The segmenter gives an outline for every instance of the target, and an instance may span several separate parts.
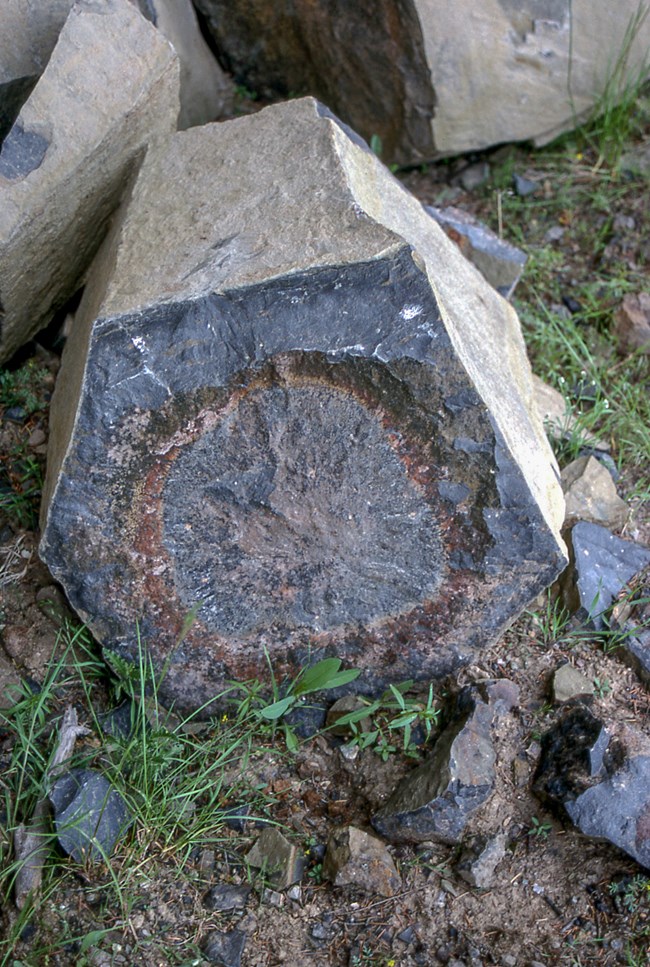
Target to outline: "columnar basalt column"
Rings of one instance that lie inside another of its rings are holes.
[[[317,102],[309,98],[266,109],[252,117],[179,133],[147,156],[131,195],[98,257],[68,346],[54,400],[41,555],[104,646],[134,659],[138,628],[159,669],[165,668],[162,694],[186,708],[200,705],[231,680],[265,675],[265,649],[279,674],[293,674],[307,661],[333,654],[364,670],[355,687],[372,690],[392,681],[445,674],[495,638],[563,567],[563,501],[554,460],[533,405],[530,372],[516,315],[372,153]]]

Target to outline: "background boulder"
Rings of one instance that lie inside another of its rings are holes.
[[[239,83],[274,97],[306,92],[320,97],[345,121],[366,138],[380,136],[386,159],[405,164],[484,148],[498,143],[533,139],[540,145],[569,129],[594,106],[621,55],[627,53],[623,78],[637,78],[650,46],[650,18],[638,24],[628,50],[625,35],[639,8],[638,0],[623,0],[615,5],[602,0],[462,0],[386,0],[349,4],[336,0],[294,0],[287,4],[269,4],[262,0],[194,0],[203,15],[223,61]]]
[[[149,140],[175,129],[178,112],[178,61],[171,46],[126,0],[106,0],[101,5],[91,2],[77,4],[69,15],[44,72],[2,143],[0,158],[0,363],[8,358],[46,324],[81,284],[84,274],[103,237],[108,220]]]

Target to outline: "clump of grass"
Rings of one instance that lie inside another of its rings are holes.
[[[23,685],[12,707],[0,710],[0,730],[12,737],[11,758],[3,773],[0,836],[0,897],[8,910],[21,864],[14,851],[16,831],[29,820],[48,793],[48,768],[64,707],[73,702],[84,711],[80,717],[90,736],[77,744],[67,766],[98,769],[125,800],[134,821],[105,866],[88,863],[82,875],[91,886],[101,882],[113,922],[117,908],[125,924],[153,867],[166,861],[182,872],[198,849],[232,844],[233,833],[227,826],[238,806],[245,804],[247,814],[266,815],[273,800],[269,792],[247,777],[247,764],[257,756],[278,753],[276,737],[282,735],[289,750],[297,748],[298,739],[282,718],[311,694],[350,683],[359,673],[355,670],[342,670],[339,658],[325,659],[304,670],[284,686],[273,677],[270,691],[257,681],[231,684],[201,709],[182,717],[166,709],[159,700],[160,677],[145,644],[139,641],[135,666],[111,656],[117,674],[112,690],[117,697],[130,703],[130,725],[126,733],[105,729],[96,697],[106,679],[106,665],[97,656],[86,630],[65,628],[40,690]],[[0,945],[0,965],[6,962],[21,931],[33,914],[49,903],[58,883],[78,867],[71,859],[62,860],[53,830],[45,835],[46,861],[40,893],[15,917],[9,939]],[[205,722],[198,718],[213,703],[225,711]],[[107,928],[108,908],[103,921],[99,912],[97,937]],[[66,937],[78,952],[85,938]]]
[[[639,109],[639,97],[650,72],[650,52],[646,54],[634,69],[630,69],[630,57],[634,43],[650,13],[650,7],[642,0],[629,22],[617,57],[607,67],[602,90],[588,120],[581,130],[582,136],[598,155],[597,168],[605,164],[615,169],[619,164],[624,150],[637,129]]]

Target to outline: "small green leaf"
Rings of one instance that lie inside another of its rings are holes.
[[[391,684],[389,687],[399,706],[403,711],[405,708],[405,701],[399,689]]]
[[[298,738],[293,730],[289,727],[285,725],[285,741],[288,752],[294,753],[298,750],[299,744]]]
[[[259,713],[262,718],[273,721],[280,719],[288,710],[291,707],[295,704],[295,700],[294,696],[289,696],[261,709]]]

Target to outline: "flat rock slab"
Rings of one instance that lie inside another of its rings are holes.
[[[294,675],[306,663],[331,654],[364,670],[354,687],[363,692],[383,689],[388,682],[444,675],[497,636],[562,569],[566,557],[559,533],[564,511],[556,465],[533,405],[530,372],[516,315],[370,151],[316,101],[307,98],[267,109],[252,117],[182,132],[147,157],[131,196],[95,264],[66,352],[52,410],[41,554],[103,644],[136,661],[137,624],[157,666],[167,665],[162,690],[167,697],[196,708],[234,679],[266,676],[265,647],[279,675]]]
[[[581,610],[597,630],[605,628],[605,614],[628,583],[639,572],[650,564],[650,549],[634,542],[618,538],[605,528],[592,523],[580,522],[571,529],[574,564],[572,577],[578,592]]]
[[[647,68],[647,51],[650,46],[650,21],[641,19],[632,27],[632,44],[625,42],[626,31],[640,11],[638,0],[622,0],[614,5],[604,0],[481,0],[358,0],[353,4],[333,3],[329,0],[295,0],[289,4],[270,4],[264,0],[194,0],[205,17],[220,57],[230,71],[252,90],[278,97],[293,91],[317,95],[364,137],[380,136],[386,160],[412,164],[442,154],[460,154],[500,143],[533,139],[543,144],[576,125],[595,104],[624,50],[624,72],[631,81]]]
[[[49,795],[53,807],[57,836],[62,848],[78,862],[83,863],[89,858],[95,861],[106,860],[111,854],[117,842],[126,832],[132,821],[128,808],[123,798],[104,775],[94,770],[78,768],[69,770],[55,781]]]
[[[438,208],[431,206],[425,206],[426,210],[441,226],[445,232],[458,246],[465,257],[475,265],[490,284],[505,298],[510,299],[524,268],[527,258],[526,254],[520,249],[504,241],[496,234],[470,214],[455,207]]]
[[[628,728],[620,737],[613,737],[598,718],[585,708],[578,707],[563,715],[552,729],[542,737],[542,753],[533,789],[543,801],[561,807],[576,826],[587,836],[605,839],[626,852],[642,865],[650,869],[650,740],[643,734]]]
[[[44,71],[4,139],[0,151],[0,362],[4,361],[50,320],[57,309],[75,292],[102,239],[110,213],[115,209],[134,167],[149,141],[175,129],[178,112],[178,61],[172,48],[127,0],[83,0],[71,10]]]

